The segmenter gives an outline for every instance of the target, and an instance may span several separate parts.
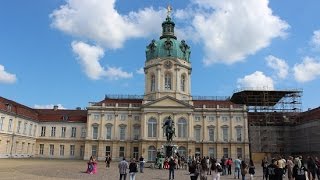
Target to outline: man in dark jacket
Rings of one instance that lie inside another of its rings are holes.
[[[272,159],[271,164],[267,166],[266,176],[270,179],[268,180],[277,180],[277,169],[278,169],[277,165],[275,165],[276,160],[274,159]]]
[[[169,166],[169,180],[174,179],[174,170],[176,165],[175,161],[173,157],[170,157]]]

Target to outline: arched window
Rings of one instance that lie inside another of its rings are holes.
[[[184,146],[180,146],[177,151],[178,151],[180,157],[181,156],[187,157],[187,153],[186,155],[187,152],[185,147]]]
[[[156,137],[157,135],[157,123],[156,119],[152,118],[148,120],[148,137]]]
[[[156,157],[156,148],[153,146],[149,146],[148,151],[148,161],[155,161]]]
[[[151,84],[150,91],[153,92],[155,91],[155,75],[152,74],[151,77],[151,81],[150,86]]]
[[[181,91],[183,91],[184,93],[185,89],[185,75],[181,75],[180,84]]]
[[[187,136],[187,123],[185,119],[182,118],[178,120],[178,137],[182,138],[186,138]]]
[[[167,73],[166,75],[165,73],[165,89],[167,90],[171,90],[172,88],[172,81],[171,74]]]

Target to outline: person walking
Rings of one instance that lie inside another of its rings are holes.
[[[140,164],[140,173],[143,173],[144,167],[145,162],[143,156],[140,156],[139,160]]]
[[[234,163],[235,167],[234,177],[235,179],[237,175],[238,179],[240,178],[240,171],[241,163],[240,156],[236,159],[235,159]]]
[[[118,167],[120,176],[119,180],[122,180],[122,176],[123,178],[123,180],[127,180],[126,179],[127,174],[127,170],[129,166],[126,160],[125,159],[124,157],[123,159],[120,163],[119,161]]]
[[[302,163],[300,159],[299,158],[295,158],[294,162],[295,166],[293,168],[293,178],[296,180],[306,180],[306,176],[305,174],[307,173],[307,169],[305,167]]]
[[[193,160],[190,164],[189,162],[189,167],[188,167],[190,175],[190,179],[193,180],[197,180],[198,176],[197,164],[195,160]]]
[[[263,180],[266,179],[267,180],[267,168],[269,164],[268,163],[267,157],[264,157],[264,158],[261,163],[261,166],[263,170]]]
[[[251,158],[250,160],[249,165],[249,170],[250,180],[253,180],[253,177],[255,173],[255,167],[253,162]]]
[[[276,164],[277,160],[276,162],[276,159],[272,159],[271,162],[272,163],[267,166],[266,175],[266,179],[271,180],[277,180],[277,174],[278,174],[277,172],[278,168]]]
[[[248,172],[248,166],[243,159],[241,162],[241,168],[240,166],[241,170],[242,180],[245,180],[245,177]]]
[[[173,180],[174,178],[174,170],[176,166],[176,163],[173,157],[171,155],[169,163],[169,180]]]
[[[111,160],[110,154],[108,154],[105,160],[106,166],[108,168],[110,168],[110,164]]]
[[[233,158],[228,158],[227,163],[228,174],[227,172],[228,176],[229,175],[233,174],[231,173],[232,169],[231,171],[232,167],[232,162],[233,164],[232,159]]]
[[[216,159],[213,158],[212,161],[211,165],[212,175],[212,179],[215,180],[220,180],[220,173],[224,172],[223,171],[222,166],[218,163]]]
[[[293,166],[294,168],[293,157],[291,156],[289,156],[287,162],[286,161],[287,168],[288,180],[293,180]]]
[[[205,156],[201,161],[200,166],[199,164],[200,174],[200,180],[207,180],[207,176],[208,168]]]
[[[135,158],[132,158],[132,159],[129,165],[129,172],[130,180],[135,180],[136,172],[137,174],[138,170],[137,164]]]

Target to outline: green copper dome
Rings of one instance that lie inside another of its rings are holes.
[[[174,23],[168,15],[166,19],[162,24],[162,35],[159,40],[152,40],[150,44],[147,46],[146,51],[146,61],[157,58],[161,58],[170,57],[177,58],[190,62],[190,52],[191,54],[190,47],[186,44],[187,43],[183,40],[179,42],[174,34],[174,28],[175,24]]]

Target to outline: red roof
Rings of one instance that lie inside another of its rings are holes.
[[[57,110],[51,109],[34,109],[18,103],[14,101],[4,98],[0,96],[0,110],[4,111],[8,113],[12,113],[16,115],[26,117],[24,118],[29,118],[36,121],[44,122],[48,122],[52,121],[57,122],[61,121],[74,122],[79,122],[86,123],[87,121],[87,110],[76,110],[56,109]],[[11,110],[8,109],[8,106],[10,106]]]

